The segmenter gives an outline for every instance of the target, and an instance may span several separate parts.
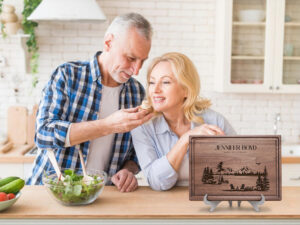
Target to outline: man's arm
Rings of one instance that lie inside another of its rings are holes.
[[[71,147],[73,145],[79,144],[86,141],[95,139],[99,137],[114,133],[124,133],[129,131],[151,119],[153,115],[149,110],[143,110],[138,113],[138,107],[134,108],[124,109],[117,111],[106,118],[93,121],[82,122],[76,123],[72,123],[72,126],[70,128],[70,134],[69,138]]]
[[[36,129],[35,142],[38,148],[45,149],[53,149],[64,148],[65,140],[70,123],[69,121],[66,121],[67,115],[67,110],[69,102],[68,92],[66,82],[66,77],[64,68],[58,67],[51,76],[51,80],[47,84],[43,90],[43,95],[39,107],[36,120]]]

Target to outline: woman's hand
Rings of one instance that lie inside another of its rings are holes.
[[[217,126],[214,125],[204,124],[203,125],[196,127],[188,132],[191,133],[188,135],[225,135],[224,131]]]
[[[192,135],[213,135],[211,136],[220,135],[225,135],[224,131],[217,126],[208,124],[203,124],[203,125],[196,127],[191,130],[187,131],[183,136],[183,139],[184,137],[186,143],[190,142],[189,141],[189,136]]]

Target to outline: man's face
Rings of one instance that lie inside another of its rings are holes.
[[[138,33],[135,28],[131,28],[123,35],[113,37],[110,43],[111,45],[108,52],[110,56],[110,63],[108,67],[108,71],[112,79],[119,84],[124,83],[133,75],[138,75],[139,71],[142,66],[144,61],[148,58],[148,56],[151,46],[151,42]]]

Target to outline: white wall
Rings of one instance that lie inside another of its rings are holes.
[[[86,60],[93,56],[96,51],[102,49],[102,38],[105,30],[113,18],[117,15],[132,11],[141,13],[152,23],[154,30],[154,37],[149,59],[169,51],[178,51],[186,54],[193,60],[198,69],[202,85],[202,91],[203,95],[212,99],[214,109],[224,114],[240,134],[272,134],[275,113],[281,113],[283,121],[279,123],[279,133],[283,135],[283,142],[294,142],[299,141],[300,129],[300,95],[284,94],[225,94],[213,92],[214,61],[215,51],[214,47],[215,33],[215,0],[139,0],[134,1],[118,0],[98,0],[98,2],[109,19],[103,23],[40,23],[36,33],[40,50],[39,73],[40,82],[35,90],[24,90],[30,86],[30,76],[19,71],[22,65],[20,46],[17,38],[0,39],[0,51],[7,59],[8,66],[0,69],[5,76],[0,79],[0,132],[5,132],[5,125],[6,111],[8,106],[15,104],[15,101],[12,82],[8,82],[14,74],[19,74],[22,78],[19,100],[19,104],[30,106],[39,99],[42,88],[46,83],[55,67],[61,63],[71,60]],[[138,78],[145,85],[145,72],[149,61],[147,60]],[[22,0],[14,0],[14,4],[21,10]]]

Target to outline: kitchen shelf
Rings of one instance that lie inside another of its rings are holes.
[[[300,27],[300,22],[286,22],[285,25],[285,27]]]
[[[13,35],[8,35],[8,37],[12,37],[23,38],[28,38],[31,36],[28,34],[17,34]]]
[[[31,36],[28,34],[18,34],[10,35],[6,34],[8,35],[4,38],[20,38],[20,39],[24,38],[28,38]],[[0,34],[1,38],[3,38],[1,31]]]
[[[233,24],[233,26],[265,26],[265,22],[240,22],[234,21]]]
[[[238,55],[234,55],[236,56],[232,56],[230,57],[234,60],[264,60],[264,56],[248,56]]]
[[[284,56],[283,59],[286,60],[296,61],[300,60],[300,56]]]

